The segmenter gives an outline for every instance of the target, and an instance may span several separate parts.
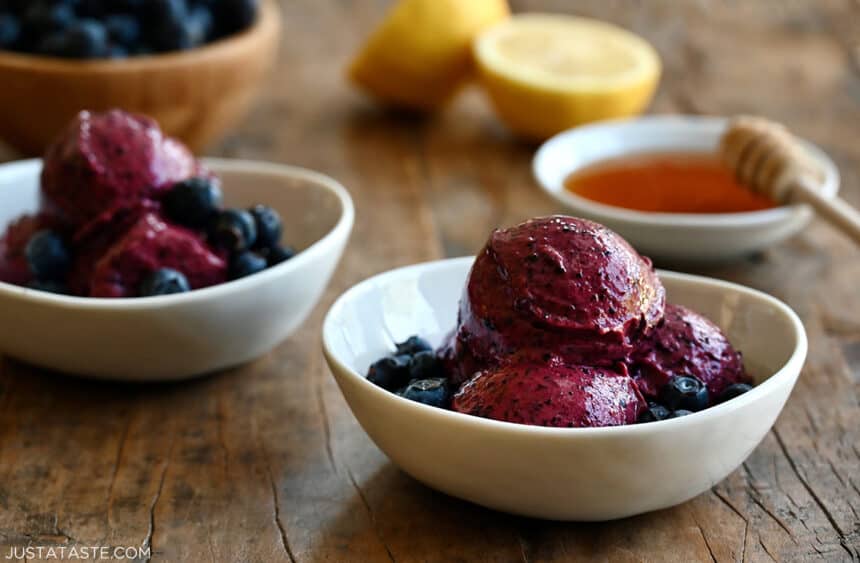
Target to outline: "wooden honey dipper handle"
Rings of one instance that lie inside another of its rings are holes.
[[[822,217],[851,237],[860,246],[860,212],[838,197],[830,198],[823,196],[819,188],[821,177],[820,169],[790,132],[781,125],[761,118],[742,116],[732,120],[722,138],[720,152],[723,159],[743,185],[782,204],[801,203],[808,204]]]

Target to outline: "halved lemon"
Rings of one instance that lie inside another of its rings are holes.
[[[638,36],[614,25],[594,20],[570,16],[542,14],[520,14],[485,31],[475,40],[474,51],[481,80],[498,114],[516,132],[532,139],[544,139],[566,129],[587,122],[636,114],[645,109],[652,97],[659,80],[661,66],[658,54],[650,44]]]
[[[449,99],[472,73],[473,65],[471,50],[472,41],[479,32],[507,17],[510,11],[506,0],[400,0],[390,11],[380,27],[376,29],[350,66],[349,74],[354,82],[381,100],[390,104],[424,110],[434,109]]]

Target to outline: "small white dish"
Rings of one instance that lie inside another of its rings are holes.
[[[669,115],[644,117],[627,120],[604,122],[568,130],[546,141],[537,152],[533,160],[533,173],[540,187],[562,205],[566,211],[602,223],[620,234],[642,253],[658,259],[682,261],[714,261],[731,259],[762,250],[795,234],[807,224],[813,214],[807,206],[797,205],[750,212],[706,214],[642,212],[604,204],[573,194],[564,187],[564,180],[575,171],[604,160],[642,153],[667,152],[696,152],[716,154],[720,138],[727,125],[727,119],[720,117],[706,117]],[[822,191],[827,197],[834,197],[838,192],[840,180],[836,165],[822,150],[810,143],[804,142],[805,147],[819,164],[824,176]]]
[[[264,354],[293,333],[317,303],[342,254],[354,221],[354,207],[347,191],[338,182],[322,174],[290,166],[235,160],[205,159],[205,164],[222,178],[226,206],[243,207],[262,202],[278,210],[284,219],[284,241],[301,251],[289,261],[247,278],[179,295],[130,299],[95,299],[50,294],[0,282],[0,352],[38,366],[89,377],[131,381],[172,380],[182,379],[245,363]],[[0,230],[5,231],[6,226],[20,215],[35,211],[38,207],[41,160],[27,160],[0,166]]]
[[[679,504],[709,489],[741,464],[771,428],[791,392],[806,357],[807,341],[802,323],[789,307],[766,294],[727,282],[669,272],[659,272],[671,301],[694,308],[716,322],[741,351],[758,386],[749,392],[726,403],[686,417],[647,424],[605,428],[544,428],[490,420],[430,407],[400,397],[368,382],[364,376],[371,362],[393,350],[394,343],[415,334],[428,337],[435,346],[455,324],[458,300],[473,261],[472,257],[427,263],[393,270],[364,281],[343,294],[329,311],[323,326],[324,353],[341,390],[357,420],[380,449],[401,469],[432,488],[494,509],[527,516],[557,520],[597,521],[620,518]]]

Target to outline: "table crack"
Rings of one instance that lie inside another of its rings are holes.
[[[369,502],[364,492],[357,482],[350,468],[347,465],[346,472],[351,483],[358,495],[367,513],[373,527],[376,536],[386,551],[390,561],[393,563],[396,561],[393,553],[385,541],[377,522],[375,515]]]

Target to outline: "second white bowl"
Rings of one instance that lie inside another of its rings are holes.
[[[605,520],[629,516],[678,504],[707,490],[740,465],[770,429],[794,386],[807,352],[807,341],[802,324],[788,306],[761,292],[717,280],[661,271],[660,275],[672,301],[700,311],[717,323],[744,354],[744,359],[758,386],[740,397],[698,413],[662,422],[606,428],[546,428],[501,422],[448,411],[406,400],[371,383],[364,376],[371,362],[393,350],[394,343],[417,333],[437,344],[456,321],[457,303],[473,259],[467,258],[423,264],[387,272],[359,284],[342,295],[327,314],[323,329],[324,352],[332,371],[354,415],[370,437],[391,460],[416,479],[445,493],[502,511],[554,520]]]
[[[667,115],[606,122],[575,128],[555,136],[541,146],[533,159],[533,172],[539,185],[568,211],[606,225],[620,234],[642,253],[659,259],[690,261],[708,261],[732,259],[764,249],[795,234],[807,224],[812,215],[807,205],[784,206],[766,210],[749,212],[705,214],[643,212],[599,203],[572,193],[564,187],[565,180],[571,173],[603,160],[641,153],[668,152],[694,152],[715,154],[727,122],[726,118]],[[820,149],[808,142],[803,143],[825,174],[821,192],[833,198],[839,190],[839,173],[833,161]]]
[[[222,178],[226,206],[245,207],[262,202],[278,210],[284,220],[284,241],[302,251],[293,259],[247,278],[183,294],[137,299],[99,299],[54,295],[0,282],[0,352],[39,366],[92,377],[132,381],[181,379],[244,363],[268,352],[300,326],[320,298],[343,251],[354,221],[354,207],[346,190],[333,179],[311,171],[288,166],[242,161],[207,159],[204,163]],[[18,216],[38,209],[40,160],[29,160],[0,166],[0,231]]]

